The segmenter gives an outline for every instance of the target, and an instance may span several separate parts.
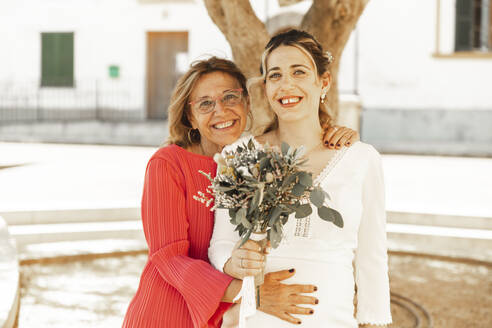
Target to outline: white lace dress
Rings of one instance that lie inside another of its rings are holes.
[[[283,282],[290,283],[315,284],[319,290],[312,294],[320,300],[318,305],[307,305],[315,309],[313,315],[295,315],[302,320],[302,327],[356,328],[360,324],[382,325],[391,323],[390,300],[387,259],[386,220],[384,201],[384,186],[380,155],[372,146],[357,141],[351,148],[343,148],[337,152],[314,182],[322,187],[330,196],[331,200],[327,200],[326,204],[340,212],[344,221],[344,227],[340,228],[319,218],[315,209],[310,217],[297,220],[292,214],[284,228],[285,237],[277,249],[272,249],[267,259],[266,272],[295,268],[295,276]],[[218,270],[222,269],[239,237],[229,222],[227,210],[217,210],[215,216],[215,224],[209,250],[209,259]],[[255,315],[247,319],[247,327],[292,327],[292,324],[257,310]],[[224,317],[224,321],[230,321],[237,313],[233,307]],[[354,318],[354,284],[357,284],[357,311]],[[225,149],[236,147],[252,137],[245,137]]]

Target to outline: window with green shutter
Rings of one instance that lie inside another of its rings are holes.
[[[472,46],[472,42],[473,10],[472,6],[473,4],[473,0],[456,0],[456,20],[455,43],[455,51],[464,51],[471,50]]]
[[[456,8],[455,51],[491,51],[492,49],[490,34],[492,30],[491,18],[492,12],[490,5],[491,0],[456,0]]]
[[[74,83],[74,33],[41,33],[41,45],[42,49],[41,54],[41,86],[46,87],[73,87]]]

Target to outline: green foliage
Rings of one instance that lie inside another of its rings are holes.
[[[295,216],[297,219],[302,218],[309,216],[312,212],[312,208],[311,208],[310,204],[303,204],[298,207],[297,207]]]
[[[304,193],[306,189],[306,187],[300,183],[296,183],[298,184],[295,184],[291,191],[293,195],[297,197],[301,197]]]
[[[343,228],[344,224],[343,225],[343,220],[339,212],[331,208],[325,207],[327,206],[323,206],[318,208],[318,214],[321,219],[334,223],[337,227],[342,228]]]
[[[324,203],[324,199],[325,195],[323,191],[320,187],[315,187],[311,193],[310,196],[310,201],[318,208],[322,207]]]
[[[231,221],[241,238],[240,246],[247,241],[252,233],[267,233],[267,237],[275,249],[282,241],[283,227],[287,222],[290,214],[295,213],[295,218],[303,218],[312,214],[312,207],[309,201],[318,208],[318,214],[323,220],[331,222],[339,227],[343,227],[343,221],[341,215],[336,211],[323,205],[328,194],[318,186],[313,186],[312,174],[299,168],[307,161],[304,157],[305,147],[294,149],[284,142],[279,149],[266,145],[262,148],[256,148],[255,144],[251,138],[247,144],[239,145],[234,152],[226,152],[217,161],[219,165],[217,176],[212,179],[211,175],[200,171],[204,175],[210,180],[211,184],[207,190],[215,199],[214,208],[228,209]],[[203,192],[199,192],[194,198],[208,205],[210,201]]]

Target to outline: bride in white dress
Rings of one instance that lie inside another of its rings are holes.
[[[265,88],[265,93],[276,118],[265,134],[252,139],[259,147],[263,144],[278,145],[283,141],[294,147],[305,146],[309,160],[305,169],[313,173],[314,183],[319,185],[331,196],[326,204],[340,212],[344,221],[344,227],[340,228],[319,218],[315,209],[310,217],[296,220],[292,215],[283,229],[284,238],[277,249],[272,249],[268,256],[265,272],[296,268],[296,275],[282,282],[296,284],[314,284],[318,289],[314,296],[319,300],[319,304],[311,306],[315,313],[300,317],[303,327],[327,327],[332,328],[381,327],[391,323],[386,237],[386,220],[384,202],[384,189],[380,155],[372,146],[357,141],[352,147],[334,150],[326,149],[319,142],[323,124],[331,123],[331,118],[323,102],[332,80],[327,69],[330,61],[329,55],[323,53],[321,46],[312,36],[304,32],[293,30],[274,36],[267,45],[262,61],[262,82]],[[218,270],[222,270],[239,237],[230,224],[227,210],[217,210],[213,235],[210,243],[209,254],[210,261]],[[292,324],[258,310],[247,322],[249,327],[291,327]],[[238,305],[234,305],[224,316],[224,326],[235,326]],[[224,149],[229,150],[253,137],[245,137]],[[291,310],[291,313],[304,313],[302,308]],[[354,294],[357,299],[356,311],[354,311]]]

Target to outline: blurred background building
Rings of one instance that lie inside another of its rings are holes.
[[[0,38],[4,51],[0,51],[0,141],[41,141],[157,145],[165,139],[167,111],[171,92],[178,78],[193,60],[209,55],[231,57],[229,45],[209,17],[202,1],[140,0],[123,0],[53,1],[24,0],[0,2]],[[361,124],[362,138],[384,152],[491,156],[492,152],[492,35],[491,5],[489,0],[386,0],[369,3],[341,58],[339,81],[342,103],[356,102],[362,107]],[[274,1],[252,0],[252,4],[258,17],[265,22],[271,34],[284,27],[298,25],[311,1],[302,1],[292,6],[280,6],[288,1]]]

